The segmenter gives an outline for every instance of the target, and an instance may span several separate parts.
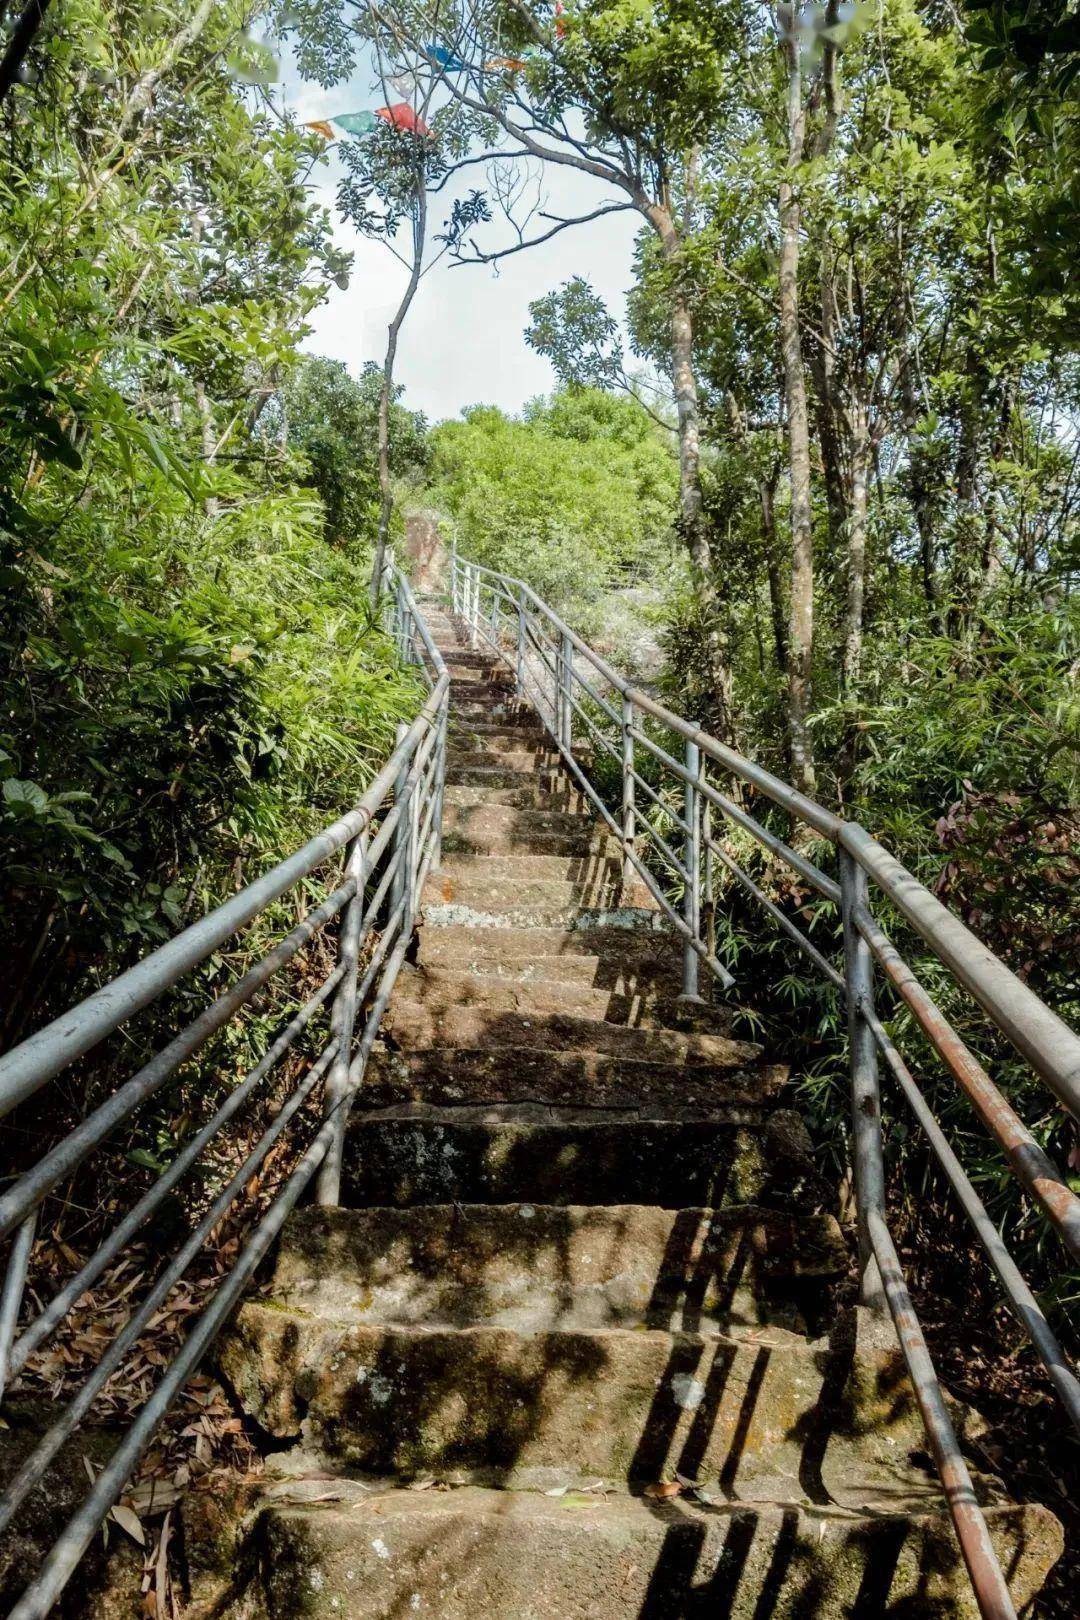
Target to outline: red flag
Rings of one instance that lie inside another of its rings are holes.
[[[394,128],[427,137],[432,133],[426,123],[408,103],[399,103],[391,106],[376,109],[375,116],[389,123]]]

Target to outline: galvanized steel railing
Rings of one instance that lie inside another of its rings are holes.
[[[1016,1616],[911,1300],[886,1217],[878,1059],[883,1057],[972,1226],[1014,1313],[1029,1336],[1072,1423],[1080,1433],[1080,1382],[875,1007],[874,974],[876,965],[960,1086],[1025,1190],[1049,1218],[1070,1255],[1080,1260],[1080,1201],[889,939],[872,911],[871,883],[916,932],[1072,1115],[1080,1120],[1080,1038],[862,827],[833,814],[629,684],[561,620],[526,583],[465,560],[453,553],[450,600],[474,647],[482,640],[511,666],[518,696],[533,703],[582,794],[602,818],[621,849],[625,876],[642,879],[683,942],[683,995],[697,1000],[702,963],[725,989],[734,981],[716,955],[714,885],[718,866],[735,878],[846,1002],[850,1058],[853,1168],[857,1202],[862,1299],[892,1316],[980,1611],[989,1620]],[[715,834],[723,821],[747,833],[841,914],[844,950],[842,969],[834,965],[734,859]],[[745,786],[836,847],[838,868],[836,880],[758,821],[736,798]],[[586,766],[606,757],[622,784],[614,811]],[[734,797],[710,777],[735,781]]]
[[[429,692],[411,726],[400,726],[395,749],[355,808],[250,885],[0,1059],[0,1116],[11,1112],[179,981],[274,902],[344,851],[343,867],[332,869],[332,891],[296,927],[55,1146],[0,1193],[0,1238],[12,1238],[0,1303],[0,1394],[160,1206],[329,1002],[329,1032],[263,1135],[155,1280],[86,1381],[0,1495],[0,1534],[128,1355],[218,1223],[240,1197],[302,1106],[323,1086],[318,1128],[183,1344],[16,1605],[9,1620],[44,1620],[124,1486],[154,1431],[222,1326],[301,1195],[313,1181],[321,1204],[338,1202],[345,1123],[410,938],[423,880],[439,851],[449,678],[404,578],[390,563],[384,579],[383,606],[402,659],[418,666]],[[27,1273],[41,1202],[332,921],[340,916],[336,965],[255,1066],[54,1298],[21,1322]]]

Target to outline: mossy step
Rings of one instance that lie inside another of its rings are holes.
[[[463,774],[469,779],[457,783],[448,775],[444,798],[445,804],[463,806],[492,805],[566,813],[581,813],[588,808],[586,797],[571,785],[564,775],[553,775],[545,785],[536,778],[516,777],[512,786],[496,786],[486,779],[490,773],[482,771],[468,771]]]
[[[500,1051],[506,1047],[531,1048],[547,1056],[568,1054],[626,1059],[631,1062],[710,1071],[725,1101],[736,1071],[736,1087],[745,1101],[758,1101],[780,1089],[787,1075],[786,1066],[763,1064],[761,1046],[724,1035],[645,1026],[625,1026],[570,1011],[547,1012],[504,1006],[505,992],[468,1004],[442,1005],[438,995],[408,999],[407,993],[396,994],[381,1029],[397,1047],[409,1052],[432,1047],[444,1052],[459,1048]]]
[[[367,1474],[412,1477],[453,1475],[469,1482],[541,1489],[602,1479],[622,1487],[648,1485],[676,1471],[730,1498],[770,1501],[828,1500],[832,1481],[880,1500],[936,1497],[939,1488],[926,1469],[924,1433],[894,1338],[813,1340],[772,1325],[729,1335],[612,1328],[521,1331],[493,1326],[397,1326],[309,1314],[271,1298],[242,1305],[218,1352],[222,1369],[249,1415],[277,1440],[302,1436],[309,1456]]]
[[[296,1620],[333,1615],[339,1620],[675,1620],[878,1620],[885,1616],[930,1620],[979,1620],[947,1515],[884,1514],[866,1517],[806,1507],[704,1506],[685,1495],[675,1502],[569,1492],[559,1496],[469,1488],[415,1491],[314,1480],[306,1487],[315,1505],[303,1505],[304,1481],[277,1487],[285,1503],[268,1501],[258,1523],[260,1594],[243,1591],[221,1620],[239,1620],[253,1601],[266,1620]],[[1002,1507],[988,1512],[989,1531],[1020,1611],[1038,1590],[1061,1549],[1061,1531],[1050,1514],[1040,1507]]]
[[[269,1295],[277,1306],[331,1319],[402,1325],[496,1325],[521,1331],[642,1327],[711,1334],[770,1323],[806,1332],[808,1311],[827,1311],[828,1291],[821,1282],[847,1273],[850,1257],[836,1221],[828,1215],[794,1216],[753,1207],[668,1211],[646,1206],[560,1207],[515,1204],[356,1210],[311,1208],[294,1212],[284,1230]]]
[[[678,1002],[670,986],[663,986],[659,992],[646,982],[626,991],[595,987],[585,979],[567,982],[536,977],[533,962],[502,966],[502,972],[491,972],[492,963],[476,969],[430,965],[422,949],[418,966],[403,969],[395,987],[395,1000],[418,1001],[445,1011],[455,1006],[481,1005],[494,1011],[517,1011],[538,1016],[555,1013],[598,1019],[611,1024],[635,1027],[656,1022],[667,1027],[704,1030],[713,1033],[727,1033],[733,1014],[727,1007],[696,1006]]]
[[[788,1071],[781,1064],[724,1068],[652,1061],[589,1051],[556,1051],[534,1044],[458,1047],[437,1043],[404,1050],[375,1046],[365,1074],[364,1093],[369,1106],[379,1108],[415,1102],[450,1106],[531,1103],[555,1107],[589,1107],[595,1109],[678,1109],[684,1120],[707,1120],[736,1109],[743,1118],[755,1117],[784,1084]]]
[[[669,1103],[666,1116],[660,1101],[650,1106],[597,1108],[541,1103],[500,1103],[486,1106],[413,1104],[353,1113],[348,1126],[341,1202],[350,1206],[462,1203],[619,1204],[631,1202],[673,1209],[765,1202],[792,1210],[820,1200],[822,1190],[814,1172],[811,1144],[799,1117],[777,1109],[763,1119],[761,1109],[715,1106],[711,1114],[698,1113],[685,1102]]]

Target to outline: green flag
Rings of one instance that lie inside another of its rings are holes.
[[[333,116],[332,121],[350,134],[357,135],[372,132],[376,126],[376,120],[374,114],[369,111]]]

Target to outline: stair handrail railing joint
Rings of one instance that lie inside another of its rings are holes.
[[[572,778],[618,844],[625,882],[641,879],[683,943],[683,994],[693,999],[702,962],[724,991],[735,983],[715,953],[711,891],[714,860],[739,883],[845,1001],[850,1079],[852,1159],[859,1249],[860,1297],[866,1306],[889,1311],[906,1363],[983,1620],[1007,1620],[1015,1613],[896,1254],[887,1221],[879,1058],[894,1077],[980,1242],[1011,1309],[1035,1348],[1073,1425],[1080,1433],[1080,1381],[875,1008],[875,965],[912,1014],[946,1069],[961,1085],[1025,1191],[1049,1218],[1071,1257],[1080,1259],[1080,1200],[889,940],[872,910],[870,884],[888,901],[1072,1116],[1080,1122],[1080,1037],[861,825],[844,819],[635,687],[582,639],[526,582],[463,557],[453,547],[449,597],[471,647],[483,640],[511,666],[519,699],[529,695]],[[739,827],[841,913],[843,966],[838,970],[716,839],[702,808]],[[709,769],[724,771],[836,848],[838,882],[716,786]],[[620,771],[621,790],[615,814],[588,774],[573,735],[577,716],[590,747],[603,749]],[[483,593],[515,605],[515,633],[508,643],[484,625]],[[659,744],[647,722],[682,740],[682,758]],[[618,696],[618,709],[609,704],[589,676]],[[642,773],[651,766],[659,789]],[[681,856],[671,840],[682,833]],[[668,837],[655,823],[666,818]]]
[[[9,1620],[45,1620],[121,1492],[160,1422],[230,1315],[292,1209],[312,1182],[322,1205],[339,1200],[342,1148],[348,1116],[411,936],[422,885],[438,853],[444,788],[450,676],[404,576],[389,553],[384,560],[377,617],[402,662],[416,667],[426,689],[412,722],[399,725],[393,750],[353,808],[254,881],[0,1058],[0,1117],[19,1106],[159,998],[284,895],[342,854],[341,881],[259,960],[52,1148],[0,1192],[0,1237],[12,1237],[0,1298],[0,1400],[5,1388],[130,1242],[277,1065],[304,1042],[309,1060],[254,1148],[165,1266],[71,1400],[0,1493],[0,1534],[90,1412],[97,1395],[134,1346],[215,1228],[239,1201],[302,1106],[324,1086],[314,1135],[258,1220],[181,1346],[9,1615]],[[44,1200],[129,1118],[336,918],[340,918],[336,964],[255,1065],[55,1295],[20,1325],[39,1210]],[[327,1033],[309,1038],[313,1021],[329,1012]]]

